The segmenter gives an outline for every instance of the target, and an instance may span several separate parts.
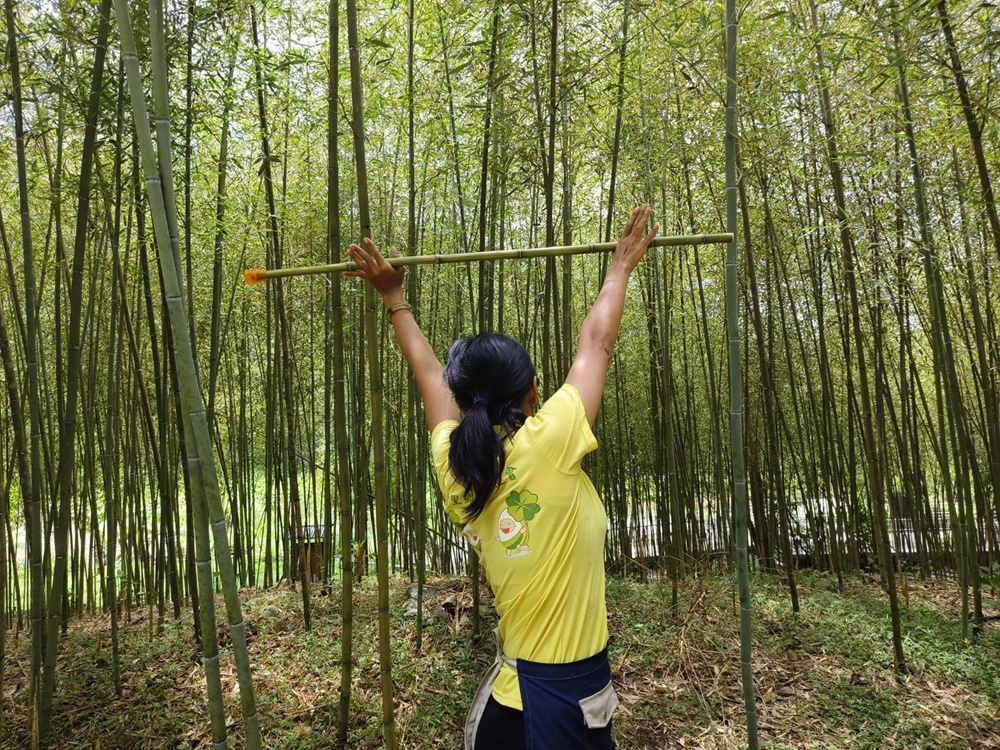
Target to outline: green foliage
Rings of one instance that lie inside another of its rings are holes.
[[[929,287],[923,272],[909,156],[903,144],[888,4],[823,4],[813,29],[807,7],[744,3],[740,15],[740,259],[753,244],[771,389],[755,356],[743,359],[745,443],[756,552],[775,542],[778,477],[794,506],[806,499],[829,498],[841,563],[872,559],[870,491],[862,451],[856,363],[830,168],[844,176],[868,377],[882,390],[886,491],[911,495],[912,506],[956,517],[948,503],[959,466],[948,453],[953,411],[944,406],[931,349]],[[287,466],[299,466],[306,524],[326,524],[323,463],[334,448],[324,431],[327,280],[290,281],[285,289],[298,435],[285,445],[273,295],[239,281],[243,267],[264,265],[268,223],[246,4],[179,4],[169,9],[167,40],[176,195],[191,200],[180,238],[199,367],[219,361],[214,443],[222,470],[223,503],[255,569],[251,584],[286,573]],[[546,235],[543,182],[548,130],[546,18],[542,6],[454,0],[416,3],[415,162],[407,164],[406,3],[378,0],[365,6],[360,24],[373,233],[385,247],[403,244],[411,199],[403,186],[412,168],[417,186],[414,253],[454,253],[473,245],[480,226],[495,248],[538,246]],[[123,512],[119,559],[129,604],[165,598],[166,506],[175,514],[176,571],[185,564],[186,497],[156,267],[149,267],[150,223],[127,120],[119,129],[120,52],[114,30],[101,102],[97,159],[83,283],[87,295],[73,507],[69,602],[74,611],[101,606],[98,550],[107,536],[102,462],[111,461]],[[722,12],[719,4],[566,0],[558,39],[554,223],[566,218],[574,243],[602,238],[615,162],[614,228],[633,204],[649,201],[665,233],[719,230],[725,222]],[[703,247],[697,270],[692,251],[669,251],[633,281],[597,430],[602,449],[586,463],[607,504],[613,532],[607,557],[656,569],[662,561],[666,529],[663,362],[670,365],[682,521],[692,548],[706,529],[728,525],[732,489],[725,415],[727,342],[721,257]],[[997,391],[996,264],[981,186],[934,3],[903,2],[898,18],[915,128],[962,400],[972,428],[964,460],[980,468],[974,496],[995,503],[994,451],[999,441],[986,396]],[[35,238],[42,412],[42,504],[50,497],[66,387],[67,246],[77,204],[82,125],[97,20],[92,5],[19,3],[16,36],[26,98],[29,223]],[[327,4],[308,1],[260,4],[264,74],[281,245],[286,265],[324,262],[327,254]],[[510,262],[496,267],[496,325],[525,343],[550,389],[558,386],[557,366],[540,360],[548,342],[566,353],[600,285],[601,258],[573,260],[571,290],[547,277],[542,263]],[[806,579],[812,591],[799,618],[789,619],[782,591],[760,577],[763,639],[780,626],[791,652],[835,656],[853,669],[888,668],[882,646],[888,624],[876,591],[840,603],[824,578]],[[404,368],[384,326],[376,332],[385,384],[393,566],[413,571],[415,555],[406,437],[425,433],[406,413]],[[996,181],[998,10],[993,3],[957,0],[948,6],[991,174]],[[994,701],[998,688],[974,658],[980,645],[958,642],[954,606],[909,612],[906,650],[914,674],[945,676]],[[350,431],[349,479],[358,534],[365,533],[372,462],[358,284],[345,281],[343,330]],[[419,270],[415,307],[437,353],[474,328],[482,298],[470,268]],[[17,224],[19,187],[10,176],[0,182],[5,245],[0,253],[0,300],[9,316],[18,391],[28,393],[24,345],[24,271]],[[663,650],[693,628],[637,610],[615,630],[630,659],[686,670]],[[359,233],[345,53],[339,111],[341,249]],[[0,458],[11,493],[16,582],[27,610],[24,516],[14,465],[9,406],[0,397]],[[855,719],[884,707],[884,685],[864,690],[840,676],[829,690],[861,737],[907,717]],[[649,719],[675,705],[685,718],[729,715],[728,697],[689,690],[636,705],[635,714]],[[427,555],[443,571],[463,568],[465,555],[437,502],[429,502]],[[485,217],[478,214],[492,8],[500,9]],[[121,249],[124,287],[118,362],[110,362],[111,246]],[[819,103],[816,44],[823,47],[840,151],[831,165]],[[216,226],[221,113],[230,103],[233,118],[222,223]],[[942,574],[956,568],[952,538],[933,530],[929,561],[903,560]],[[114,368],[122,410],[114,446],[105,433],[105,376]],[[318,741],[301,718],[278,722],[272,742],[304,748]],[[620,146],[613,148],[623,11],[629,14]],[[432,701],[444,735],[461,721],[460,701],[429,692]],[[754,352],[757,334],[748,317],[749,282],[740,267],[743,352]],[[545,500],[520,495],[508,508],[520,522],[533,519]],[[548,294],[569,302],[569,326],[544,316]],[[145,75],[150,64],[148,29],[138,13],[138,56]],[[480,657],[458,637],[448,644],[463,668]],[[377,720],[366,714],[355,728],[367,743],[377,743]],[[764,406],[774,406],[781,432],[768,448]],[[221,235],[222,290],[213,295],[216,232]],[[969,296],[977,289],[988,329],[978,334]],[[0,174],[15,175],[15,148],[0,148]],[[1000,582],[994,569],[980,579],[987,607]],[[670,611],[669,593],[652,586],[640,593]],[[0,144],[15,142],[7,111],[0,119]],[[935,725],[920,718],[900,735],[914,738]],[[631,584],[609,584],[623,613]],[[220,313],[222,338],[213,352],[212,313]],[[296,699],[292,690],[270,703],[270,714]],[[371,551],[371,534],[354,542],[359,558]],[[235,82],[225,85],[230,60],[235,60]],[[12,88],[4,67],[0,89]]]
[[[960,643],[948,609],[948,587],[910,581],[910,607],[903,627],[912,671],[898,682],[893,678],[887,607],[876,585],[851,580],[842,594],[828,575],[801,575],[802,611],[794,616],[783,598],[781,578],[757,575],[754,579],[756,693],[762,717],[761,745],[772,750],[884,748],[888,750],[974,750],[997,738],[994,718],[1000,699],[995,669],[1000,660],[1000,630],[989,626],[975,643]],[[736,633],[737,618],[732,577],[707,576],[683,585],[677,610],[673,610],[669,582],[638,583],[616,578],[608,579],[610,655],[615,685],[625,707],[614,717],[618,746],[635,750],[680,746],[734,750],[742,744]],[[109,750],[143,744],[197,747],[207,736],[198,652],[191,642],[189,619],[168,621],[151,636],[147,609],[137,609],[121,632],[125,704],[113,697],[101,619],[78,622],[67,638],[60,748],[93,747],[96,741]],[[276,590],[244,593],[255,682],[268,747],[305,749],[327,747],[336,728],[340,659],[338,591],[314,598],[314,632],[302,632],[297,593],[284,585]],[[494,654],[490,638],[471,638],[469,583],[454,579],[432,579],[428,585],[424,644],[419,654],[413,650],[413,621],[402,614],[410,583],[396,579],[392,589],[393,657],[400,745],[415,750],[456,747],[470,699]],[[355,708],[350,729],[352,747],[380,747],[381,739],[375,583],[366,582],[356,590]],[[16,686],[0,741],[18,747],[24,728],[22,685]],[[220,630],[228,711],[236,710],[230,649]],[[439,603],[453,595],[458,603],[457,618],[443,614]],[[16,664],[27,658],[23,638],[10,649]],[[491,608],[484,612],[484,633],[497,623]],[[787,685],[795,690],[790,697],[776,692]],[[230,746],[243,747],[237,732]]]

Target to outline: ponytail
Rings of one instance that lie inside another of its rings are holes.
[[[451,349],[444,375],[458,405],[465,412],[459,424],[452,433],[449,460],[451,472],[466,491],[467,498],[471,497],[466,511],[469,519],[475,519],[483,512],[493,492],[500,484],[505,464],[504,439],[510,439],[526,418],[519,406],[534,384],[535,371],[527,352],[516,342],[503,334],[483,333],[474,337],[457,341]]]

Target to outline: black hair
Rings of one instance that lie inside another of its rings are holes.
[[[492,332],[484,332],[472,337],[459,339],[451,348],[443,376],[464,414],[451,436],[449,463],[452,474],[472,497],[466,511],[468,518],[475,519],[482,513],[492,493],[500,484],[505,462],[503,441],[493,425],[500,426],[504,438],[510,439],[526,418],[520,406],[534,384],[535,369],[530,357],[520,344],[507,336]]]

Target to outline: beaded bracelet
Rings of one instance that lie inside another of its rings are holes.
[[[402,309],[409,310],[412,314],[414,308],[410,303],[403,301],[392,305],[386,309],[387,318],[391,320],[392,314]]]

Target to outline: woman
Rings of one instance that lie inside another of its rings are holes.
[[[620,328],[628,280],[658,231],[657,225],[644,237],[649,208],[635,208],[615,249],[602,289],[581,327],[577,353],[564,385],[539,409],[538,379],[528,354],[518,343],[501,334],[485,333],[454,343],[446,367],[441,365],[421,331],[403,294],[404,268],[389,265],[369,238],[364,249],[352,244],[349,253],[359,269],[347,274],[368,280],[381,295],[401,349],[416,378],[423,399],[436,467],[448,515],[479,554],[492,588],[499,617],[498,658],[476,695],[465,729],[466,750],[561,750],[565,748],[613,748],[610,718],[618,702],[613,689],[606,647],[608,638],[603,551],[608,519],[596,490],[580,466],[584,456],[598,447],[591,429],[599,409],[613,347]]]

